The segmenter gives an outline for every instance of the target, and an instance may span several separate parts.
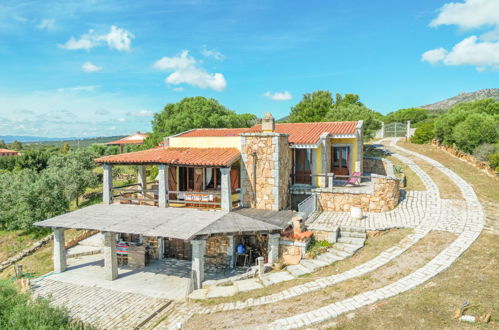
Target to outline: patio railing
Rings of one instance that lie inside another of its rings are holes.
[[[308,197],[304,200],[298,204],[298,211],[304,214],[304,219],[307,219],[309,215],[316,211],[317,207],[317,196],[316,194],[312,194],[312,195]]]

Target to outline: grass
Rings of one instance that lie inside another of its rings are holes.
[[[318,291],[314,291],[297,297],[262,306],[254,310],[241,310],[204,315],[197,315],[186,324],[186,329],[203,327],[208,328],[217,326],[221,328],[229,328],[235,325],[233,320],[237,320],[237,327],[258,327],[259,323],[267,323],[279,318],[302,312],[311,311],[334,302],[353,296],[365,291],[382,287],[403,277],[421,267],[429,261],[452,241],[455,239],[456,235],[447,232],[433,231],[396,259],[377,269],[367,274],[341,282],[333,286],[326,287]]]
[[[396,158],[392,156],[386,157],[388,159],[396,166],[400,166],[401,170],[402,168],[402,173],[405,174],[407,183],[405,188],[404,189],[408,191],[422,191],[426,190],[426,188],[423,183],[419,177],[415,172],[411,170],[407,164],[401,162]],[[401,175],[396,174],[397,177],[401,178]]]
[[[29,274],[33,276],[40,276],[53,271],[52,252],[53,254],[53,241],[51,241],[31,255],[26,257],[22,259],[19,263],[23,265],[23,272]],[[0,272],[0,279],[11,279],[15,274],[14,267],[13,265]],[[65,241],[67,242],[76,237],[81,231],[73,229],[65,230]],[[8,241],[9,245],[12,241]]]
[[[499,325],[499,279],[497,275],[499,242],[497,235],[482,233],[475,243],[448,269],[426,283],[414,289],[394,297],[360,309],[348,315],[342,315],[333,321],[318,326],[322,328],[349,329],[460,329],[479,328],[497,329]],[[490,312],[492,316],[489,324],[474,325],[463,323],[453,318],[454,311],[464,302],[468,302],[472,306],[466,313],[477,317]]]
[[[472,185],[479,198],[495,202],[499,202],[499,178],[493,178],[487,175],[473,166],[460,160],[441,150],[434,146],[426,144],[422,145],[403,142],[399,142],[398,145],[402,147],[419,153],[429,157],[441,163],[453,171],[460,176],[466,181]]]
[[[368,238],[366,242],[366,246],[360,250],[353,256],[344,260],[339,261],[329,266],[323,268],[312,274],[305,275],[293,280],[279,283],[265,288],[239,293],[234,296],[203,300],[195,300],[199,303],[209,305],[217,304],[227,302],[231,302],[264,296],[282,291],[296,285],[303,284],[314,280],[317,278],[341,273],[365,262],[380,254],[381,252],[398,243],[413,231],[409,229],[393,229],[385,231],[369,233]]]
[[[16,231],[0,231],[0,262],[1,262],[15,255],[23,250],[32,246],[39,240],[50,232],[40,232],[26,233],[23,231],[18,230]]]

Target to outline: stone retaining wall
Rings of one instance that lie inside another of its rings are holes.
[[[52,233],[36,243],[33,247],[26,249],[14,256],[0,263],[0,271],[2,271],[11,265],[19,261],[25,257],[30,255],[42,247],[54,238]]]
[[[464,161],[477,168],[491,177],[498,177],[499,173],[494,170],[487,162],[481,161],[477,159],[473,156],[464,152],[452,148],[444,145],[441,145],[436,139],[432,140],[432,144],[438,148],[463,161]]]
[[[363,168],[364,172],[368,173],[372,173],[385,176],[394,176],[394,168],[393,163],[389,160],[384,158],[374,157],[370,157],[364,156],[363,161]]]
[[[373,184],[373,190],[372,194],[362,193],[345,193],[323,192],[319,193],[317,197],[319,210],[324,211],[349,212],[353,205],[360,205],[365,212],[386,212],[394,209],[398,204],[400,196],[399,186],[400,184],[400,180],[394,177],[387,177],[375,175],[372,176]]]

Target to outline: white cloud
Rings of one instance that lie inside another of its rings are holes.
[[[54,29],[55,25],[55,19],[44,18],[46,19],[42,19],[38,25],[36,27],[40,30],[45,30],[50,31]]]
[[[97,72],[103,69],[101,68],[103,67],[95,65],[89,61],[88,61],[84,63],[81,68],[83,71],[91,73],[92,72]]]
[[[448,66],[465,65],[479,66],[480,67],[479,71],[484,71],[488,67],[494,68],[499,66],[499,42],[480,42],[476,36],[471,36],[458,43],[448,52],[442,48],[431,50],[424,53],[422,59],[431,63],[432,64],[441,63]]]
[[[438,17],[433,20],[430,24],[430,26],[435,27],[442,25],[457,25],[462,28],[467,29],[479,28],[486,26],[495,26],[499,25],[499,1],[495,0],[467,0],[462,3],[447,3],[441,8]]]
[[[210,49],[212,50],[207,49],[206,46],[203,46],[201,50],[201,54],[205,57],[212,58],[216,60],[221,61],[225,59],[225,56],[220,52],[215,49]]]
[[[124,29],[122,29],[113,25],[107,34],[97,34],[94,30],[90,29],[87,34],[81,35],[78,40],[72,37],[64,44],[58,46],[69,50],[77,50],[82,49],[89,50],[94,47],[107,44],[109,48],[118,50],[119,51],[131,51],[131,42],[135,35]]]
[[[496,69],[499,67],[499,0],[466,0],[461,3],[447,3],[440,9],[440,13],[435,19],[431,21],[430,26],[435,27],[442,25],[456,25],[463,29],[476,29],[488,27],[493,28],[479,36],[473,35],[466,38],[458,43],[449,51],[443,48],[434,49],[427,51],[422,54],[422,60],[434,64],[440,63],[447,66],[467,65],[476,66],[477,71],[482,72],[489,68]]]
[[[127,120],[125,118],[121,117],[122,118],[118,118],[117,121],[120,122],[124,122]]]
[[[433,65],[437,64],[439,62],[444,60],[447,54],[447,50],[443,48],[437,48],[439,49],[435,49],[427,51],[422,55],[422,60],[430,63]]]
[[[153,67],[160,70],[173,71],[170,75],[166,77],[165,82],[172,85],[187,84],[204,89],[208,88],[217,91],[223,91],[226,87],[227,83],[223,74],[219,73],[208,73],[204,68],[200,67],[200,62],[191,56],[187,50],[183,50],[178,56],[172,57],[164,57],[154,63]]]
[[[279,101],[284,101],[292,99],[292,95],[288,91],[271,93],[272,92],[268,91],[262,94],[272,100]]]
[[[57,92],[63,93],[66,92],[92,92],[94,91],[99,87],[95,85],[87,85],[85,86],[78,86],[66,88],[61,88],[57,89]]]
[[[176,92],[180,92],[184,91],[184,88],[182,87],[175,87],[171,89]]]
[[[148,117],[153,116],[154,113],[152,111],[144,109],[141,109],[141,110],[134,112],[128,112],[127,114],[128,116],[143,117]]]

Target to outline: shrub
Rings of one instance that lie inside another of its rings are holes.
[[[464,121],[459,123],[454,129],[453,134],[453,138],[458,148],[463,151],[471,154],[475,148],[480,145],[486,143],[493,143],[497,141],[498,137],[498,128],[496,122],[492,116],[482,113],[473,113],[466,117]]]
[[[83,325],[72,322],[65,310],[58,308],[51,307],[46,299],[31,299],[30,295],[26,293],[20,293],[9,283],[4,281],[0,281],[0,329],[37,329],[41,330],[58,329],[81,329],[88,328]]]
[[[428,143],[434,138],[435,134],[434,121],[432,120],[423,123],[419,125],[414,134],[411,138],[411,143],[422,144]]]
[[[427,109],[415,108],[409,108],[407,109],[401,109],[394,112],[388,113],[385,118],[385,124],[396,122],[405,122],[410,120],[412,125],[423,121],[427,119],[429,115]]]
[[[499,152],[495,152],[497,153],[491,154],[488,156],[488,160],[491,167],[495,169],[496,172],[499,172]]]
[[[487,143],[477,146],[472,154],[479,160],[484,161],[488,161],[489,155],[499,152],[499,144],[490,144]]]

